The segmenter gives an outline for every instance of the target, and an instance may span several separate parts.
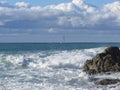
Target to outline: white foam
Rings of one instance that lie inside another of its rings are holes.
[[[91,76],[82,71],[82,67],[84,63],[87,59],[90,59],[98,53],[102,52],[104,49],[104,47],[100,48],[96,48],[88,49],[65,51],[53,51],[35,52],[31,52],[25,53],[25,52],[13,54],[0,53],[0,64],[2,64],[0,67],[1,70],[2,66],[3,66],[4,69],[8,63],[8,62],[11,63],[7,70],[0,71],[0,89],[7,90],[30,90],[28,89],[37,90],[82,90],[119,90],[120,86],[119,84],[116,84],[115,87],[110,85],[111,86],[106,86],[104,87],[95,85],[95,79],[99,79],[108,77],[109,78],[113,78],[120,79],[120,74],[118,73],[114,73],[109,75],[103,74],[102,74],[95,76]],[[9,71],[9,67],[15,67],[14,69],[10,69]],[[24,66],[26,67],[24,68],[20,68]]]
[[[18,66],[22,65],[22,64],[24,61],[29,59],[31,61],[27,64],[29,64],[28,67],[39,68],[46,68],[50,66],[63,66],[61,65],[66,66],[64,65],[68,66],[73,65],[73,67],[81,67],[85,61],[85,60],[90,59],[97,53],[102,51],[104,49],[102,48],[94,48],[92,49],[86,49],[80,50],[64,51],[57,51],[51,52],[53,51],[47,52],[48,51],[44,52],[38,52],[30,53],[26,53],[22,52],[24,53],[11,54],[7,54],[7,56],[4,52],[4,54],[0,54],[1,58],[0,59],[4,59],[4,61],[8,62],[16,66],[18,65]]]

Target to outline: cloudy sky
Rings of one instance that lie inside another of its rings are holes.
[[[65,41],[68,42],[120,42],[120,13],[120,0],[0,0],[0,42],[60,42],[62,41],[62,37],[65,37]]]

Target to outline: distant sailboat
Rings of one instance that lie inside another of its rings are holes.
[[[64,34],[62,37],[61,43],[65,43],[66,39]]]

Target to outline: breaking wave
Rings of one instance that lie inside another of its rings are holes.
[[[106,47],[102,47],[98,48],[85,49],[71,50],[66,50],[58,51],[60,50],[54,51],[46,51],[26,52],[0,52],[0,90],[24,90],[28,89],[27,90],[31,89],[32,90],[62,90],[83,90],[81,89],[90,90],[94,90],[109,89],[107,90],[113,89],[117,90],[120,86],[116,87],[108,86],[107,87],[97,86],[92,82],[90,81],[94,81],[97,79],[101,78],[101,77],[101,75],[95,76],[97,77],[90,76],[85,73],[82,71],[82,67],[84,63],[87,59],[90,59],[98,53],[102,52],[105,48]],[[115,76],[116,74],[116,78],[119,78],[119,74],[118,73],[114,73]],[[114,75],[109,75],[109,77],[112,77]],[[102,75],[103,77],[107,77],[104,75]]]

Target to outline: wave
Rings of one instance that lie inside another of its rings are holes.
[[[105,47],[102,47],[98,48],[85,49],[77,50],[72,50],[66,51],[68,50],[58,51],[49,51],[33,52],[26,52],[28,53],[24,52],[10,53],[4,53],[6,52],[2,53],[1,51],[0,56],[0,64],[7,66],[23,67],[36,68],[49,68],[53,67],[60,68],[81,68],[81,67],[85,61],[85,60],[90,59],[98,53],[102,52],[103,51]]]
[[[84,72],[83,73],[82,67],[84,63],[87,59],[90,59],[98,53],[102,52],[106,47],[100,47],[98,48],[84,49],[72,50],[66,51],[68,50],[58,51],[50,51],[30,52],[18,52],[14,53],[6,52],[0,52],[0,90],[25,90],[49,90],[47,89],[54,90],[84,90],[119,90],[120,86],[118,84],[110,86],[99,86],[95,85],[95,81],[98,80],[100,80],[102,78],[120,78],[120,73],[115,73],[107,75],[105,74],[100,74],[95,76],[89,75]]]

